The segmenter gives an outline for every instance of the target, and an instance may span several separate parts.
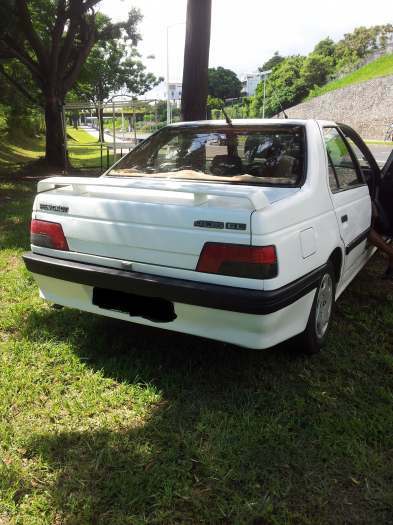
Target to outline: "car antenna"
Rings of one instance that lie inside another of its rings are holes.
[[[228,115],[223,105],[221,108],[221,109],[225,117],[226,123],[229,125],[227,126],[233,127],[233,123],[231,119]]]

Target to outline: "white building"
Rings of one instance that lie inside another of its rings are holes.
[[[182,94],[182,83],[169,83],[168,87],[169,91],[169,99],[172,101],[177,101],[181,100]]]
[[[259,83],[263,80],[263,75],[259,72],[253,72],[255,73],[246,74],[242,79],[243,84],[245,93],[249,96],[253,96]]]

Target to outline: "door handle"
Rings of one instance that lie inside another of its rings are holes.
[[[342,216],[341,217],[341,222],[343,223],[348,222],[348,215],[346,214]]]

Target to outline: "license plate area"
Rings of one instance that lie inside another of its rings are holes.
[[[140,317],[155,322],[162,323],[171,322],[177,318],[172,302],[161,298],[147,297],[135,294],[112,290],[102,288],[94,287],[93,294],[92,303],[100,308],[128,314],[133,317]]]

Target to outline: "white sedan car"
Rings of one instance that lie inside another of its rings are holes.
[[[53,303],[124,320],[210,338],[254,349],[267,348],[298,335],[306,351],[315,352],[324,344],[331,319],[333,304],[374,252],[366,241],[371,223],[371,198],[380,177],[380,169],[365,144],[351,128],[328,121],[302,120],[240,120],[231,122],[211,121],[175,124],[157,132],[124,157],[100,178],[54,177],[39,182],[31,224],[31,252],[24,255],[26,266],[34,275],[43,297]]]

